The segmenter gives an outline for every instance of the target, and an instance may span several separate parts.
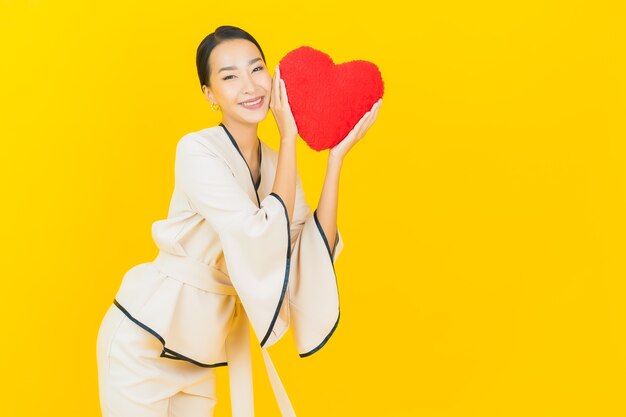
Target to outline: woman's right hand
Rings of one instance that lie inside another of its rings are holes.
[[[278,127],[280,133],[281,141],[295,141],[298,133],[297,127],[289,104],[284,80],[280,79],[280,72],[279,67],[277,64],[276,66],[272,82],[272,90],[270,96],[270,101],[269,105]]]

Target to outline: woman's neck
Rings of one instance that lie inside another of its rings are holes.
[[[234,123],[227,120],[220,122],[226,127],[236,141],[238,146],[244,157],[248,160],[253,160],[258,153],[258,136],[257,132],[258,124],[253,124],[249,125]]]

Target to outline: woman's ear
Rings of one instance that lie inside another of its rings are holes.
[[[209,103],[214,103],[216,102],[214,97],[213,94],[208,86],[204,85],[202,87],[203,93],[205,97]]]

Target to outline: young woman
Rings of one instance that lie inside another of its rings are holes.
[[[381,100],[368,111],[343,141],[329,150],[326,176],[318,206],[311,214],[296,167],[297,130],[279,68],[270,76],[261,47],[249,33],[232,26],[220,26],[198,46],[196,62],[202,91],[214,110],[222,109],[221,124],[186,134],[176,143],[175,184],[167,218],[153,223],[152,236],[160,252],[153,261],[136,265],[127,271],[117,293],[100,326],[97,342],[97,360],[101,409],[104,417],[211,417],[217,401],[215,393],[215,367],[228,365],[233,417],[254,416],[249,327],[250,323],[258,340],[277,401],[284,417],[295,415],[266,349],[278,341],[290,325],[300,357],[307,357],[321,348],[333,333],[339,321],[339,302],[334,263],[344,245],[336,225],[339,175],[345,155],[376,119]],[[274,151],[257,137],[258,125],[266,116],[270,108],[280,131],[280,151]]]

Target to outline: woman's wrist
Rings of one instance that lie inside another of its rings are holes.
[[[341,167],[344,159],[344,156],[342,156],[336,155],[329,151],[328,158],[328,165],[334,165],[340,167]]]
[[[295,146],[297,135],[281,135],[280,139],[280,143],[281,147],[284,146]]]

